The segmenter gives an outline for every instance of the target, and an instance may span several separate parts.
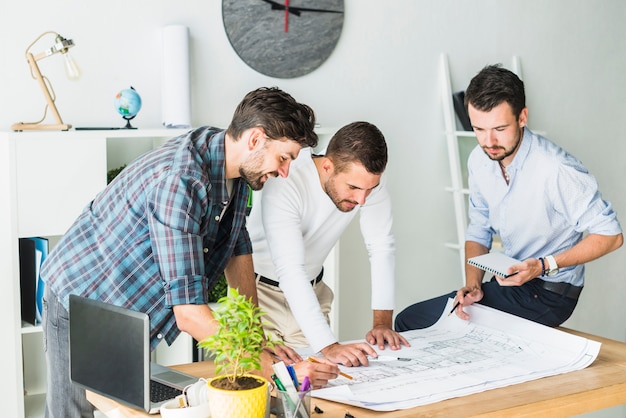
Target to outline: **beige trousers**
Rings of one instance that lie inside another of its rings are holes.
[[[268,323],[264,328],[266,335],[271,339],[283,341],[287,346],[295,348],[308,347],[310,345],[295,318],[283,293],[278,287],[257,281],[257,290],[259,305],[266,314],[263,319]],[[332,291],[322,280],[312,286],[327,322],[330,323],[330,319],[329,314],[334,296]]]

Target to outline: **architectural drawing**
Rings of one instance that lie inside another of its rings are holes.
[[[455,315],[447,316],[451,306],[447,307],[439,321],[430,328],[402,333],[412,345],[397,351],[378,351],[382,354],[412,359],[408,361],[372,361],[368,367],[341,368],[354,379],[339,378],[329,383],[327,387],[313,392],[313,396],[381,411],[407,408],[455,397],[580,369],[594,362],[601,344],[476,304],[466,308],[472,319],[464,322]]]

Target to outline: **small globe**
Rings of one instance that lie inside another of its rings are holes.
[[[129,89],[124,89],[117,93],[114,100],[114,104],[117,111],[127,122],[126,128],[131,128],[130,121],[132,119],[137,115],[141,108],[142,103],[141,98],[134,88],[130,87]]]

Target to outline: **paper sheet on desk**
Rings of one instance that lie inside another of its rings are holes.
[[[447,316],[453,304],[451,299],[442,316],[436,324],[426,329],[410,331],[402,334],[409,340],[411,347],[392,352],[394,356],[413,359],[409,361],[373,362],[367,367],[341,368],[355,378],[350,380],[341,377],[333,381],[326,387],[312,392],[312,396],[379,411],[387,411],[410,408],[439,401],[585,368],[593,362],[599,353],[600,343],[476,304],[466,308],[471,317],[471,321],[463,321],[455,315]],[[389,355],[388,349],[384,354]]]

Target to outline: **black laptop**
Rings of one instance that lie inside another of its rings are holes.
[[[147,314],[106,303],[75,295],[70,295],[70,376],[74,383],[88,390],[150,413],[158,413],[161,405],[180,395],[185,387],[198,381],[197,377],[191,376],[157,364],[150,361],[150,331],[149,318]]]

